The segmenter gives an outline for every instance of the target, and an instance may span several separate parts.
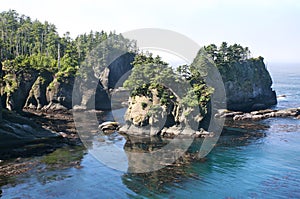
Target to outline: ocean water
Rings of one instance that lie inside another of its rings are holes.
[[[281,109],[286,108],[291,108],[300,107],[300,64],[282,64],[275,63],[273,64],[267,64],[267,68],[269,71],[273,79],[273,88],[276,92],[279,97],[278,102],[277,108]],[[285,95],[285,97],[281,97],[279,96]]]
[[[0,178],[0,183],[3,198],[300,198],[300,120],[289,118],[273,118],[258,122],[242,123],[246,130],[226,131],[210,154],[204,160],[191,162],[181,166],[163,169],[159,171],[145,174],[131,174],[115,170],[107,167],[97,160],[87,151],[80,160],[80,167],[51,168],[47,169],[42,165],[26,174],[11,178]],[[274,83],[273,87],[279,95],[284,95],[287,97],[279,97],[277,108],[291,108],[300,106],[300,65],[278,64],[269,64],[268,69],[271,73]],[[37,161],[43,157],[36,157]]]

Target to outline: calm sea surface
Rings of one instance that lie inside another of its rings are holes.
[[[107,167],[93,157],[88,151],[79,158],[80,167],[49,167],[45,164],[40,164],[34,169],[26,174],[11,178],[0,178],[0,185],[3,192],[3,198],[300,198],[300,120],[288,118],[283,119],[275,118],[245,125],[247,130],[226,131],[217,145],[204,161],[194,161],[185,165],[146,174],[131,174],[118,171]],[[284,64],[269,64],[268,69],[271,73],[274,82],[273,87],[278,94],[287,96],[278,98],[278,108],[300,107],[300,65]],[[39,161],[46,157],[36,157],[29,161]],[[67,147],[60,152],[69,151]],[[73,149],[71,154],[75,153]]]

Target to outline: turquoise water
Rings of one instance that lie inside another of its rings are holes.
[[[143,174],[131,174],[115,170],[107,167],[97,160],[88,152],[83,155],[80,161],[80,167],[73,167],[55,168],[42,164],[26,174],[15,177],[4,182],[0,180],[3,198],[300,198],[300,120],[289,118],[284,119],[275,118],[245,125],[247,130],[239,131],[225,131],[217,145],[205,160],[195,161],[176,167],[169,167],[155,172]],[[279,100],[278,108],[300,107],[300,70],[292,66],[283,70],[277,66],[268,65],[268,68],[271,72],[274,82],[274,87],[279,95],[287,95]],[[37,162],[44,157],[36,157]]]

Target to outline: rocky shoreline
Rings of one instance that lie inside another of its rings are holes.
[[[6,136],[1,138],[0,144],[1,150],[1,160],[17,157],[25,157],[33,155],[40,155],[54,151],[57,148],[67,145],[83,145],[77,133],[73,119],[72,110],[59,110],[37,111],[33,109],[25,109],[23,113],[20,115],[7,111],[2,111],[5,119],[1,124],[1,131],[7,131]],[[300,107],[281,110],[274,110],[270,109],[254,111],[247,113],[225,110],[219,110],[215,117],[233,121],[257,121],[276,117],[300,119]],[[118,130],[121,134],[134,135],[139,135],[140,130],[137,126],[134,132],[127,132],[133,129],[125,125],[123,126],[118,126],[114,121],[113,123],[107,122],[99,125],[99,130],[106,131],[106,130],[113,131]],[[174,126],[171,128],[163,128],[159,136],[166,138],[172,138],[178,136],[182,131]],[[213,133],[201,129],[189,135],[197,138],[212,137]],[[111,124],[114,124],[113,129],[111,129]]]
[[[1,138],[0,143],[0,160],[22,157],[28,157],[37,155],[41,155],[52,152],[56,149],[68,145],[80,145],[82,144],[77,134],[73,120],[71,111],[67,110],[63,111],[57,111],[39,112],[28,109],[20,114],[18,114],[8,111],[3,111],[3,120],[0,125]]]
[[[254,111],[247,113],[236,111],[223,110],[219,110],[217,114],[215,114],[215,117],[218,118],[227,118],[231,119],[235,121],[241,121],[239,120],[247,121],[245,120],[252,121],[261,120],[269,118],[279,117],[283,118],[290,117],[298,119],[300,119],[300,107],[298,108],[292,108],[280,110],[266,109],[264,110]]]
[[[4,133],[11,135],[11,137],[5,137],[8,139],[3,139],[3,132],[1,132],[0,136],[2,136],[0,140],[0,177],[5,177],[15,176],[30,171],[32,167],[41,164],[28,158],[36,156],[43,156],[55,152],[56,150],[71,147],[83,147],[83,145],[77,134],[71,110],[53,110],[37,111],[33,109],[26,109],[20,114],[18,114],[4,110],[3,113],[4,119],[0,124],[0,131],[5,130],[7,131]],[[30,133],[31,137],[23,140],[22,137]],[[77,167],[77,163],[72,162],[68,163],[72,166],[73,164]],[[17,125],[19,127],[18,130],[11,129]],[[10,126],[12,128],[9,129],[4,129],[5,126]],[[25,130],[30,128],[30,132]],[[20,143],[20,139],[22,139]],[[1,186],[1,179],[0,184]]]
[[[12,126],[16,124],[21,125],[25,134],[31,127],[32,132],[36,131],[44,134],[41,137],[39,133],[30,139],[25,140],[21,143],[11,143],[11,146],[4,146],[3,143],[8,144],[8,140],[1,139],[0,144],[1,148],[0,173],[6,171],[7,167],[1,165],[7,161],[5,160],[12,160],[16,157],[16,167],[13,162],[10,167],[13,171],[10,175],[16,175],[27,171],[27,166],[18,167],[21,158],[35,156],[39,156],[50,153],[65,146],[82,146],[82,143],[78,136],[73,119],[72,110],[52,110],[38,111],[31,109],[27,109],[20,115],[18,115],[8,111],[3,111],[5,120],[1,123],[1,131],[5,130],[2,127],[6,125]],[[219,110],[215,117],[218,118],[224,118],[231,123],[225,128],[234,128],[235,122],[242,121],[248,122],[261,120],[269,118],[279,117],[300,119],[300,108],[289,108],[291,109],[277,110],[267,109],[265,110],[255,111],[248,113],[225,110]],[[126,132],[126,126],[124,126],[119,129],[120,126],[116,126],[116,123],[107,122],[99,125],[99,130],[105,131],[107,130],[115,132],[116,129],[121,134],[130,135],[130,133]],[[175,128],[164,128],[161,132],[160,137],[171,139],[179,135],[181,131]],[[191,136],[197,138],[202,138],[214,136],[214,134],[201,129],[188,136]],[[117,129],[105,128],[112,124]]]

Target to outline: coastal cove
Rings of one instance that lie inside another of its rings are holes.
[[[256,55],[254,41],[249,40],[250,48],[241,44],[224,42],[217,44],[213,43],[202,46],[180,33],[166,29],[148,28],[119,33],[115,31],[92,31],[72,37],[70,31],[60,36],[54,24],[33,19],[11,9],[0,13],[0,198],[198,198],[300,198],[300,159],[299,155],[300,141],[300,64],[268,63],[267,57]],[[171,54],[185,61],[180,63],[167,58]],[[152,52],[154,47],[166,52]],[[267,49],[271,46],[264,43]]]
[[[10,196],[25,198],[35,198],[39,197],[48,198],[68,198],[72,197],[77,198],[87,197],[92,198],[106,197],[111,198],[164,198],[168,197],[179,198],[185,198],[188,194],[190,198],[279,198],[300,198],[300,193],[298,188],[300,176],[300,161],[298,153],[300,145],[300,120],[293,118],[270,118],[259,121],[238,121],[228,124],[229,128],[225,128],[216,146],[205,159],[192,161],[176,166],[170,166],[152,173],[134,174],[117,171],[106,166],[93,157],[90,152],[83,148],[68,146],[58,149],[53,155],[58,158],[53,159],[52,153],[38,157],[23,158],[1,162],[0,168],[18,160],[21,168],[23,163],[27,165],[36,165],[23,174],[0,178],[0,184],[3,198],[10,198]],[[298,107],[300,99],[300,73],[297,67],[286,64],[275,67],[269,63],[268,68],[272,76],[274,88],[279,96],[287,95],[278,99],[278,104],[274,109],[285,109]],[[115,140],[120,148],[125,144],[125,138]],[[111,112],[106,112],[101,119],[110,120]],[[282,72],[281,68],[290,68]]]

